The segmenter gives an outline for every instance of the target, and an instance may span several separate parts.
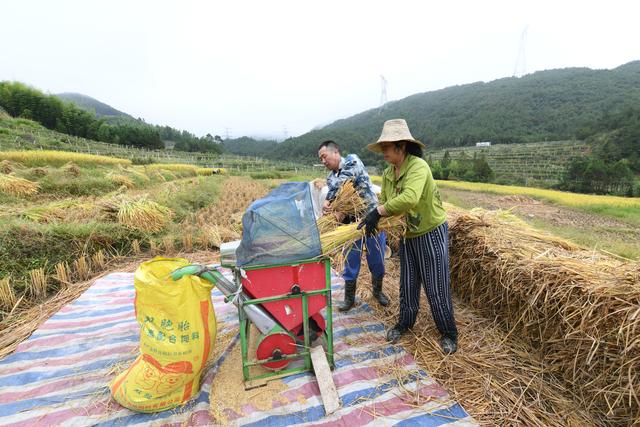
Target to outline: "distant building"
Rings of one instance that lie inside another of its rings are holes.
[[[173,150],[176,143],[175,141],[165,140],[163,140],[164,148],[168,150]]]
[[[485,142],[478,142],[476,143],[476,147],[486,147],[491,146],[491,142],[487,142],[489,141]]]

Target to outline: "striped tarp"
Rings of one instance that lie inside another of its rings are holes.
[[[200,395],[181,408],[154,414],[139,414],[121,407],[111,399],[107,385],[116,374],[136,358],[140,328],[134,318],[134,300],[133,273],[114,273],[96,281],[80,298],[66,306],[40,326],[29,339],[20,344],[15,352],[0,361],[0,425],[32,426],[71,425],[75,426],[92,425],[126,426],[131,425],[215,425],[209,412],[211,384],[221,363],[234,345],[239,345],[237,336],[214,364],[205,370]],[[401,347],[385,345],[384,326],[371,316],[371,310],[365,303],[345,314],[334,313],[335,368],[333,376],[342,404],[342,408],[329,417],[324,417],[324,409],[315,377],[310,373],[293,375],[283,380],[288,388],[280,393],[290,399],[274,399],[271,410],[263,411],[247,406],[237,413],[230,409],[225,412],[233,425],[289,426],[296,425],[391,425],[464,426],[477,425],[460,405],[450,399],[446,391],[429,377]],[[219,335],[237,329],[237,312],[235,306],[224,303],[222,294],[215,290],[212,297],[217,318],[224,328]],[[341,298],[341,279],[333,277],[334,299]],[[388,367],[402,366],[403,376],[390,374]]]

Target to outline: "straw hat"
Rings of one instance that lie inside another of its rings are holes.
[[[372,151],[378,153],[382,152],[381,146],[380,144],[384,142],[390,142],[405,141],[414,143],[418,145],[422,148],[426,146],[421,142],[413,138],[406,122],[404,119],[393,119],[385,122],[383,126],[382,132],[377,142],[367,145],[367,148]]]

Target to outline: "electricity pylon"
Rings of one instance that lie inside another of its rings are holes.
[[[526,74],[526,40],[528,28],[528,24],[522,32],[519,44],[519,48],[516,60],[516,63],[514,68],[513,77],[520,77]]]

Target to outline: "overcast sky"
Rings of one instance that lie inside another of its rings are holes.
[[[633,1],[457,1],[439,2],[417,1],[239,1],[21,1],[3,1],[0,7],[0,80],[18,80],[49,93],[81,92],[148,122],[187,130],[201,136],[207,133],[233,137],[247,135],[296,136],[324,124],[379,106],[382,86],[381,75],[387,80],[386,92],[389,102],[414,94],[477,81],[489,81],[518,73],[566,67],[612,68],[640,58],[640,4]]]

